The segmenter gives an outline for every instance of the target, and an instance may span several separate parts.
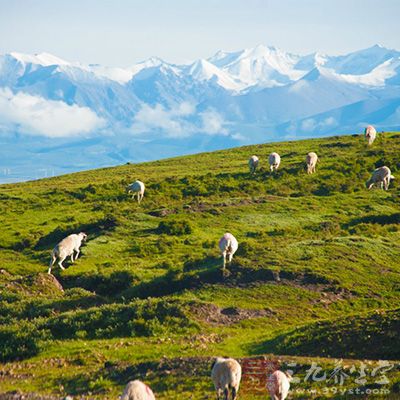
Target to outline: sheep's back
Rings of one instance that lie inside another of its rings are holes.
[[[236,239],[233,235],[229,233],[225,233],[223,237],[220,239],[219,243],[219,247],[221,251],[225,251],[228,244],[229,242],[234,253],[236,251],[238,247],[238,243]]]
[[[68,256],[72,253],[77,243],[78,237],[76,234],[73,234],[68,236],[58,243],[54,249],[55,253],[60,255],[60,256],[64,255]]]
[[[223,389],[228,386],[234,387],[238,387],[240,383],[241,377],[241,366],[236,360],[232,359],[224,359],[221,361],[217,361],[213,368],[212,373],[212,378],[214,385],[218,388]]]
[[[142,382],[138,380],[136,380],[128,383],[125,389],[121,398],[121,400],[155,400],[154,394],[150,388]]]

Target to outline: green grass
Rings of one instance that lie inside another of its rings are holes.
[[[138,377],[149,382],[160,399],[206,399],[214,396],[209,377],[210,357],[217,355],[244,357],[273,353],[282,356],[283,363],[298,362],[297,375],[302,376],[313,361],[328,369],[334,364],[334,359],[306,358],[301,356],[396,360],[398,353],[389,351],[399,339],[398,318],[400,279],[400,187],[395,179],[389,191],[365,190],[365,182],[375,167],[387,164],[395,177],[400,169],[400,134],[385,133],[369,148],[358,135],[251,146],[160,161],[94,170],[31,182],[0,186],[0,211],[3,225],[0,234],[0,337],[0,392],[18,389],[24,392],[82,395],[100,399],[116,398],[128,380]],[[51,249],[64,235],[84,230],[89,236],[78,261],[63,271],[53,270],[64,291],[46,273]],[[239,241],[239,249],[227,274],[222,274],[217,242],[225,231],[233,233]],[[299,390],[316,389],[320,394],[311,395],[293,391],[292,398],[339,398],[333,382],[312,383],[302,381],[292,387]],[[146,183],[145,197],[140,207],[125,194],[125,186],[137,178]],[[315,175],[306,175],[304,168],[305,153],[315,151],[320,158]],[[270,174],[267,164],[268,153],[276,150],[283,157],[278,173]],[[249,176],[247,160],[254,153],[261,158],[261,168],[254,177]],[[400,391],[398,368],[388,372],[390,383],[384,386],[394,393]],[[343,386],[348,389],[362,386],[353,379]],[[197,310],[209,310],[213,317],[209,320]],[[241,396],[243,400],[252,398],[243,386]],[[238,318],[225,316],[233,307]]]

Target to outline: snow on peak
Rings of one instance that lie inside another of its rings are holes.
[[[293,55],[273,46],[266,46],[261,44],[255,47],[243,50],[239,52],[229,53],[219,52],[208,60],[247,86],[258,85],[266,87],[285,84],[293,80],[298,79],[306,73],[306,71],[297,71],[293,68],[300,56]]]
[[[137,74],[144,69],[148,68],[157,67],[166,64],[168,64],[160,58],[156,57],[151,57],[130,67],[128,69],[131,74],[131,78]]]
[[[326,67],[333,68],[337,73],[349,75],[361,75],[368,74],[380,65],[389,60],[400,56],[400,52],[395,50],[388,49],[379,45],[374,45],[374,46],[347,54],[342,56],[330,57],[326,63]]]
[[[90,65],[89,69],[97,75],[117,82],[121,84],[125,84],[128,82],[136,75],[144,69],[160,66],[160,65],[165,64],[163,60],[157,57],[151,57],[130,67],[123,68],[117,67],[110,67],[98,65]]]
[[[213,64],[204,59],[199,59],[192,64],[188,66],[188,74],[192,76],[195,79],[201,81],[214,81],[220,86],[228,90],[238,90],[241,88],[240,84],[233,79],[229,74],[223,71]]]
[[[11,52],[10,55],[14,58],[22,63],[29,64],[27,63],[34,64],[45,66],[56,65],[69,65],[70,63],[60,58],[49,53],[44,52],[39,54],[32,55],[15,52]]]
[[[83,64],[76,62],[68,62],[54,55],[45,52],[33,55],[14,52],[0,57],[0,74],[4,74],[0,82],[10,82],[25,73],[35,71],[41,67],[56,66],[57,71],[61,71],[72,76],[81,76],[87,79],[107,79],[123,85],[135,78],[142,79],[158,74],[160,80],[163,76],[178,77],[187,77],[200,82],[211,82],[231,91],[240,92],[256,91],[264,88],[287,85],[298,81],[303,78],[307,81],[317,79],[322,75],[327,78],[339,80],[361,85],[382,87],[385,83],[392,84],[398,81],[400,52],[377,44],[365,49],[359,50],[345,55],[331,56],[317,52],[302,56],[286,52],[277,47],[260,44],[254,47],[232,52],[220,50],[208,59],[200,59],[189,65],[176,65],[168,63],[158,57],[152,57],[128,67],[111,67],[94,64]]]
[[[396,77],[400,71],[400,56],[398,57],[393,57],[374,68],[373,70],[366,74],[360,75],[342,74],[340,75],[342,79],[350,83],[366,86],[383,87],[389,79]]]

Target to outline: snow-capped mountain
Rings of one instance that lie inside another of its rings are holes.
[[[308,70],[300,70],[295,67],[301,56],[299,56],[287,53],[277,48],[260,45],[254,48],[234,53],[229,53],[219,52],[208,60],[249,87],[270,87],[284,85],[298,79],[305,74]]]
[[[292,54],[271,46],[260,45],[253,48],[232,52],[219,51],[208,59],[199,59],[189,64],[176,65],[155,57],[127,67],[112,67],[69,61],[47,53],[32,55],[14,52],[0,56],[0,170],[8,171],[12,167],[20,165],[21,171],[32,171],[33,166],[54,169],[56,173],[124,162],[151,159],[242,144],[296,137],[306,137],[360,131],[365,124],[372,123],[380,130],[400,129],[400,52],[377,45],[345,55],[333,56],[317,52],[306,55]],[[23,172],[17,172],[17,180],[26,177]],[[0,180],[12,179],[7,175],[2,178],[0,173]]]

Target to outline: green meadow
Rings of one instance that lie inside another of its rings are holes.
[[[145,163],[93,170],[42,180],[0,186],[0,393],[17,391],[55,398],[117,399],[128,380],[139,378],[149,384],[159,399],[215,399],[215,393],[209,376],[212,357],[226,355],[241,359],[263,355],[293,372],[291,399],[400,398],[400,172],[400,132],[380,133],[374,144],[368,147],[363,136],[355,135],[257,145]],[[89,235],[75,264],[65,261],[65,272],[54,266],[54,278],[46,273],[52,248],[68,234],[82,231]],[[224,232],[230,232],[239,240],[239,249],[224,273],[217,243]],[[376,167],[388,165],[395,177],[388,191],[365,188],[365,183]],[[125,186],[138,178],[146,184],[144,201],[139,205],[125,193]],[[308,175],[305,170],[305,155],[314,150],[319,156],[316,174]],[[315,363],[328,373],[328,379],[317,381],[305,378]],[[267,160],[273,150],[282,156],[280,170],[271,174]],[[260,158],[260,168],[254,176],[249,175],[247,160],[254,153]],[[347,377],[341,384],[329,375],[339,363]],[[244,381],[238,399],[267,398],[250,392]],[[358,379],[361,365],[366,365],[366,379]]]

